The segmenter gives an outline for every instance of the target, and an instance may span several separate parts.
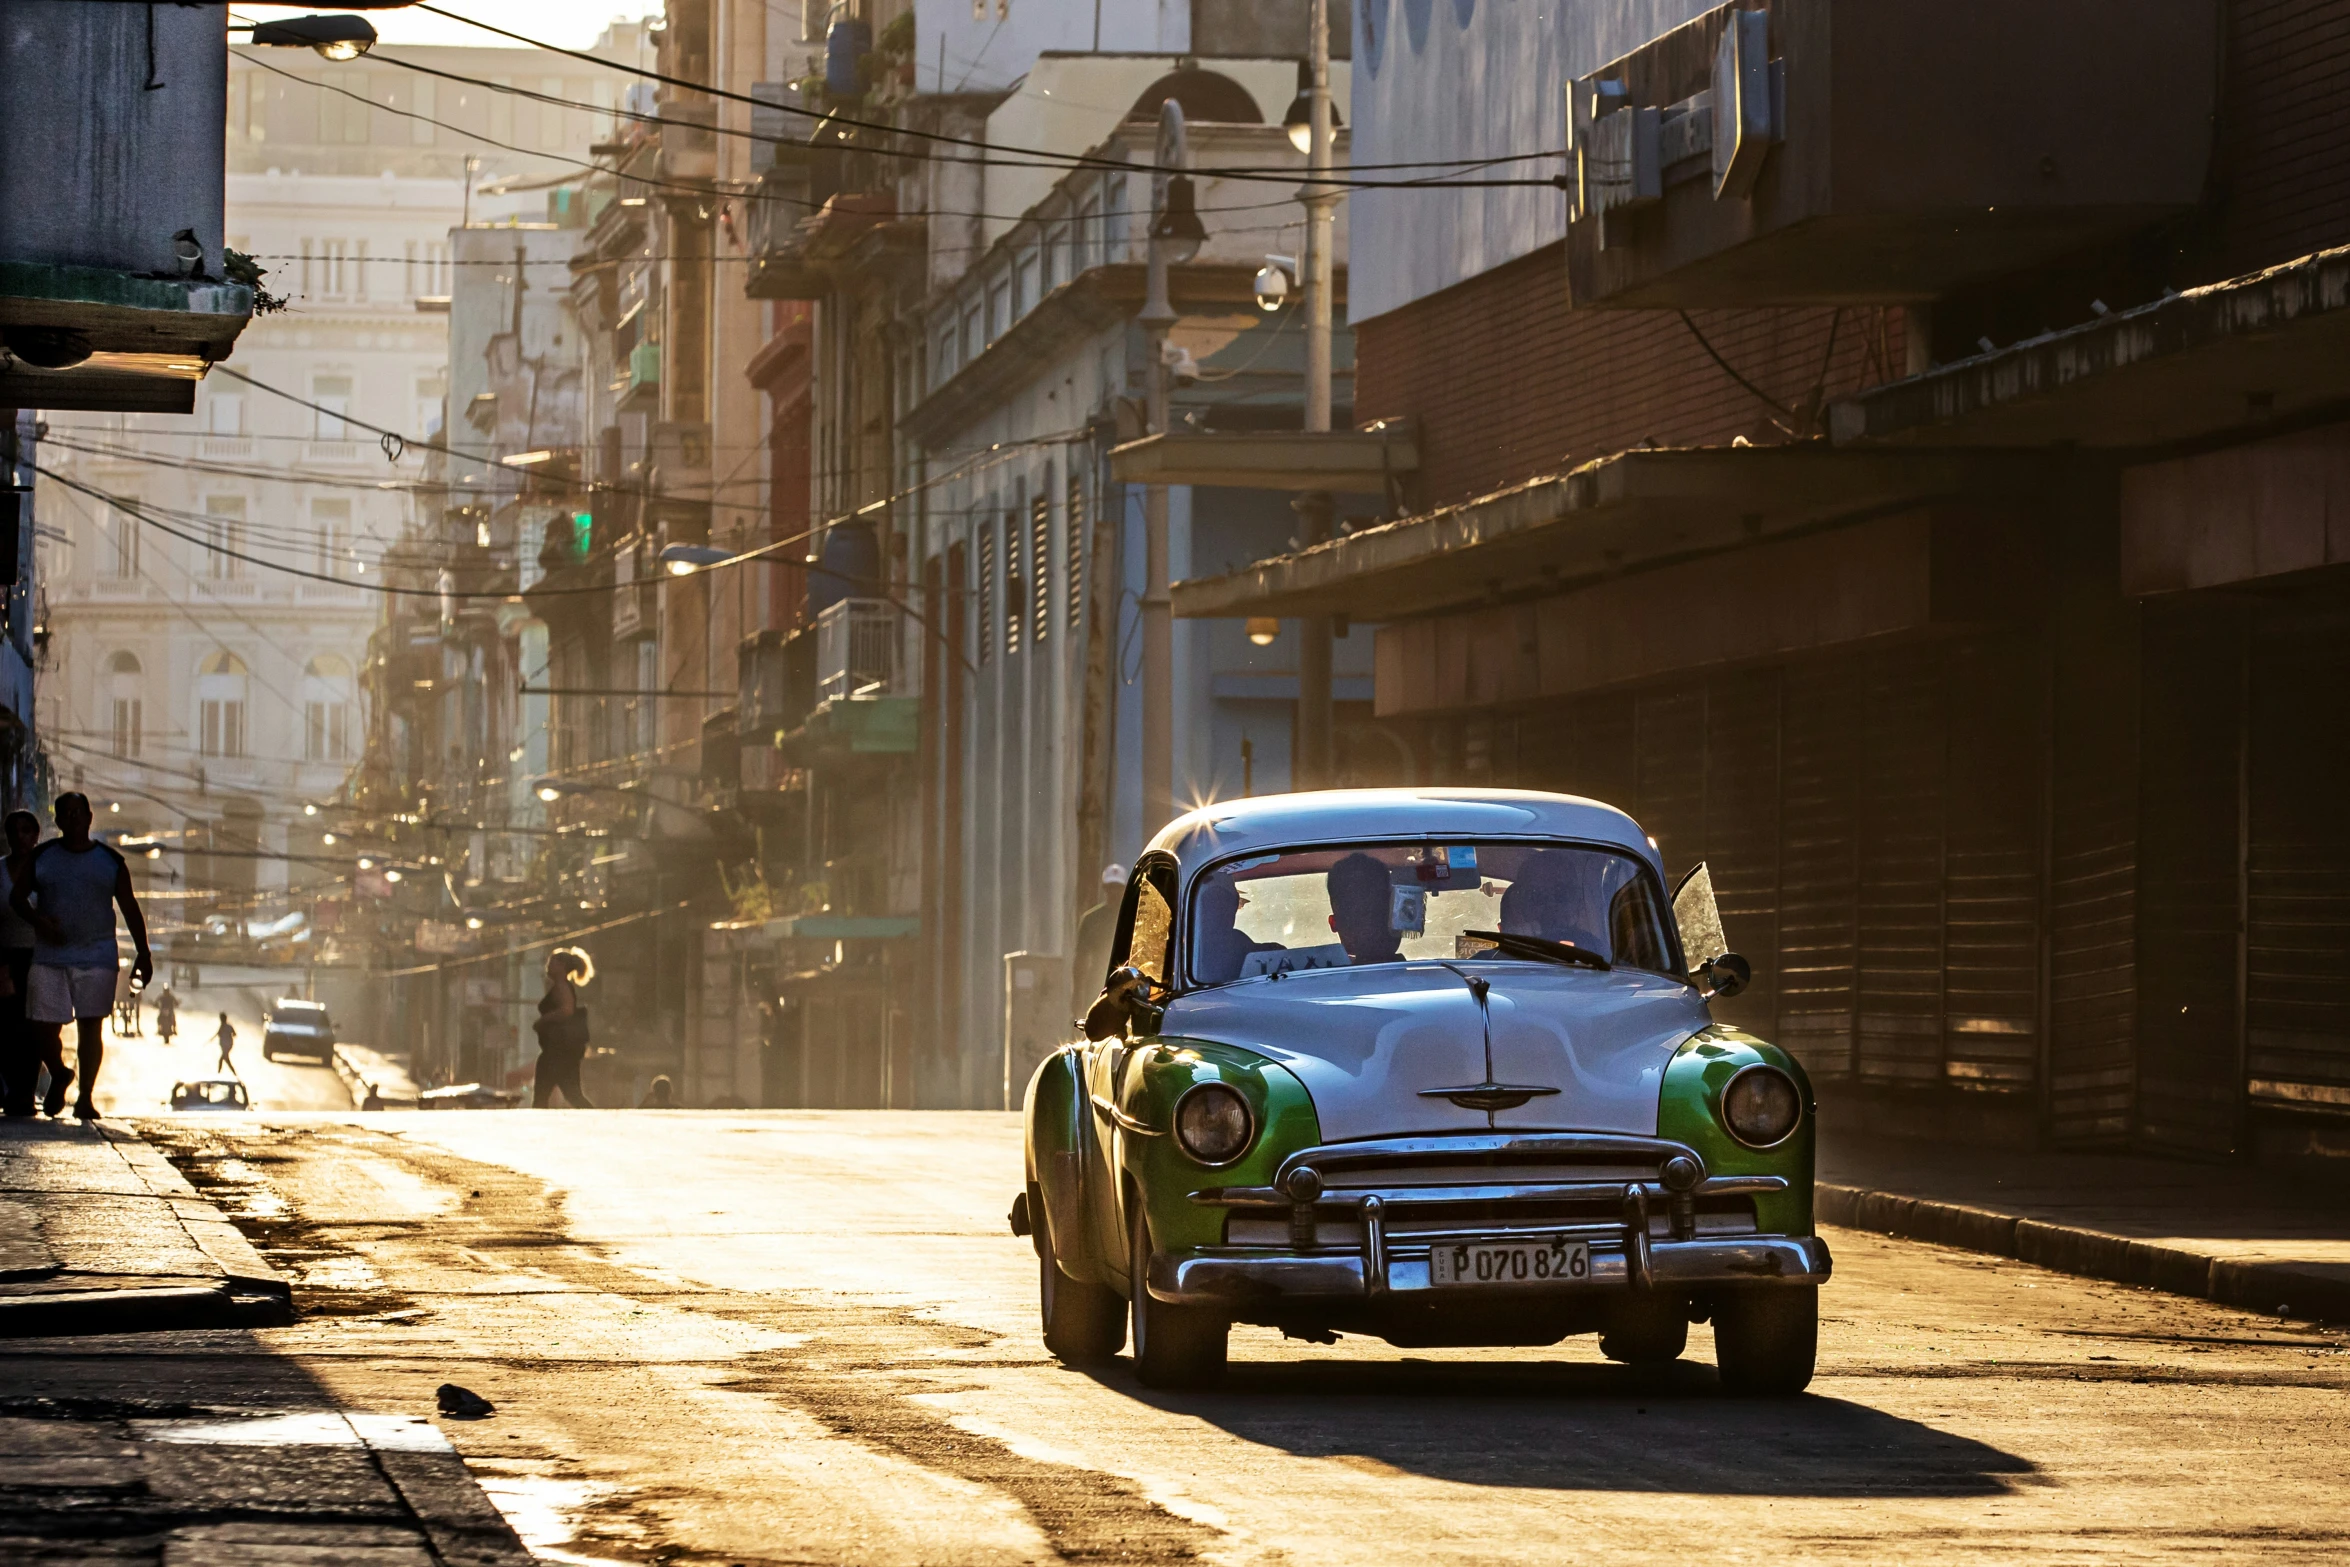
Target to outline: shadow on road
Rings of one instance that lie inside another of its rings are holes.
[[[1811,1395],[1781,1400],[1726,1398],[1711,1367],[1689,1360],[1655,1372],[1588,1364],[1443,1364],[1407,1362],[1234,1363],[1222,1388],[1210,1394],[1166,1395],[1138,1388],[1125,1362],[1097,1377],[1104,1386],[1151,1405],[1209,1422],[1245,1440],[1287,1452],[1473,1485],[1757,1496],[1954,1496],[2002,1494],[2033,1481],[2035,1464],[1995,1447],[1845,1400]]]

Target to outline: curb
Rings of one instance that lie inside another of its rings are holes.
[[[265,1298],[291,1308],[290,1283],[271,1266],[213,1203],[202,1197],[167,1158],[135,1134],[110,1130],[112,1144],[153,1195],[165,1202],[184,1231],[211,1262],[222,1271],[229,1291],[237,1296]]]
[[[143,1288],[88,1290],[62,1289],[0,1299],[0,1338],[84,1335],[177,1330],[237,1326],[247,1322],[234,1295],[224,1286],[163,1286]]]
[[[2329,1321],[2350,1320],[2350,1269],[2338,1277],[2306,1264],[2232,1259],[2086,1228],[2051,1224],[1996,1210],[1823,1182],[1815,1187],[1815,1214],[1822,1222],[2012,1258],[2053,1271],[2152,1288],[2269,1314]]]

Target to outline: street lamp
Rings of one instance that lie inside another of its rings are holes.
[[[329,61],[346,62],[368,54],[379,38],[370,22],[357,15],[312,15],[229,27],[229,31],[249,31],[253,45],[310,48]]]
[[[663,548],[658,557],[673,576],[688,576],[701,569],[718,565],[736,558],[734,554],[724,549],[708,546],[673,544]]]
[[[1292,145],[1301,154],[1311,153],[1313,146],[1313,123],[1312,118],[1315,88],[1314,62],[1310,59],[1298,61],[1298,90],[1286,112],[1282,123]],[[1329,112],[1333,129],[1342,123],[1334,104]],[[1326,42],[1326,30],[1318,29],[1319,39]]]

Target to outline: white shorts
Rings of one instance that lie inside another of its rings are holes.
[[[119,976],[119,966],[61,967],[36,963],[32,966],[25,1013],[29,1021],[50,1024],[61,1024],[83,1018],[103,1018],[111,1014],[115,1006]]]

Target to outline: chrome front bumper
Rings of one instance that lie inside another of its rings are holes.
[[[1363,1301],[1385,1295],[1428,1299],[1433,1289],[1426,1247],[1388,1251],[1376,1245],[1362,1251],[1279,1252],[1260,1248],[1211,1247],[1153,1254],[1147,1275],[1151,1295],[1167,1303],[1228,1307],[1261,1305],[1277,1301]],[[1833,1265],[1826,1242],[1817,1236],[1743,1236],[1732,1238],[1648,1242],[1645,1286],[1635,1278],[1639,1263],[1621,1244],[1593,1243],[1586,1278],[1524,1287],[1529,1294],[1622,1291],[1637,1287],[1678,1293],[1730,1286],[1816,1285],[1829,1279]],[[1495,1292],[1491,1287],[1446,1287],[1440,1294],[1473,1298]],[[1529,1239],[1523,1234],[1492,1236],[1496,1242]]]

